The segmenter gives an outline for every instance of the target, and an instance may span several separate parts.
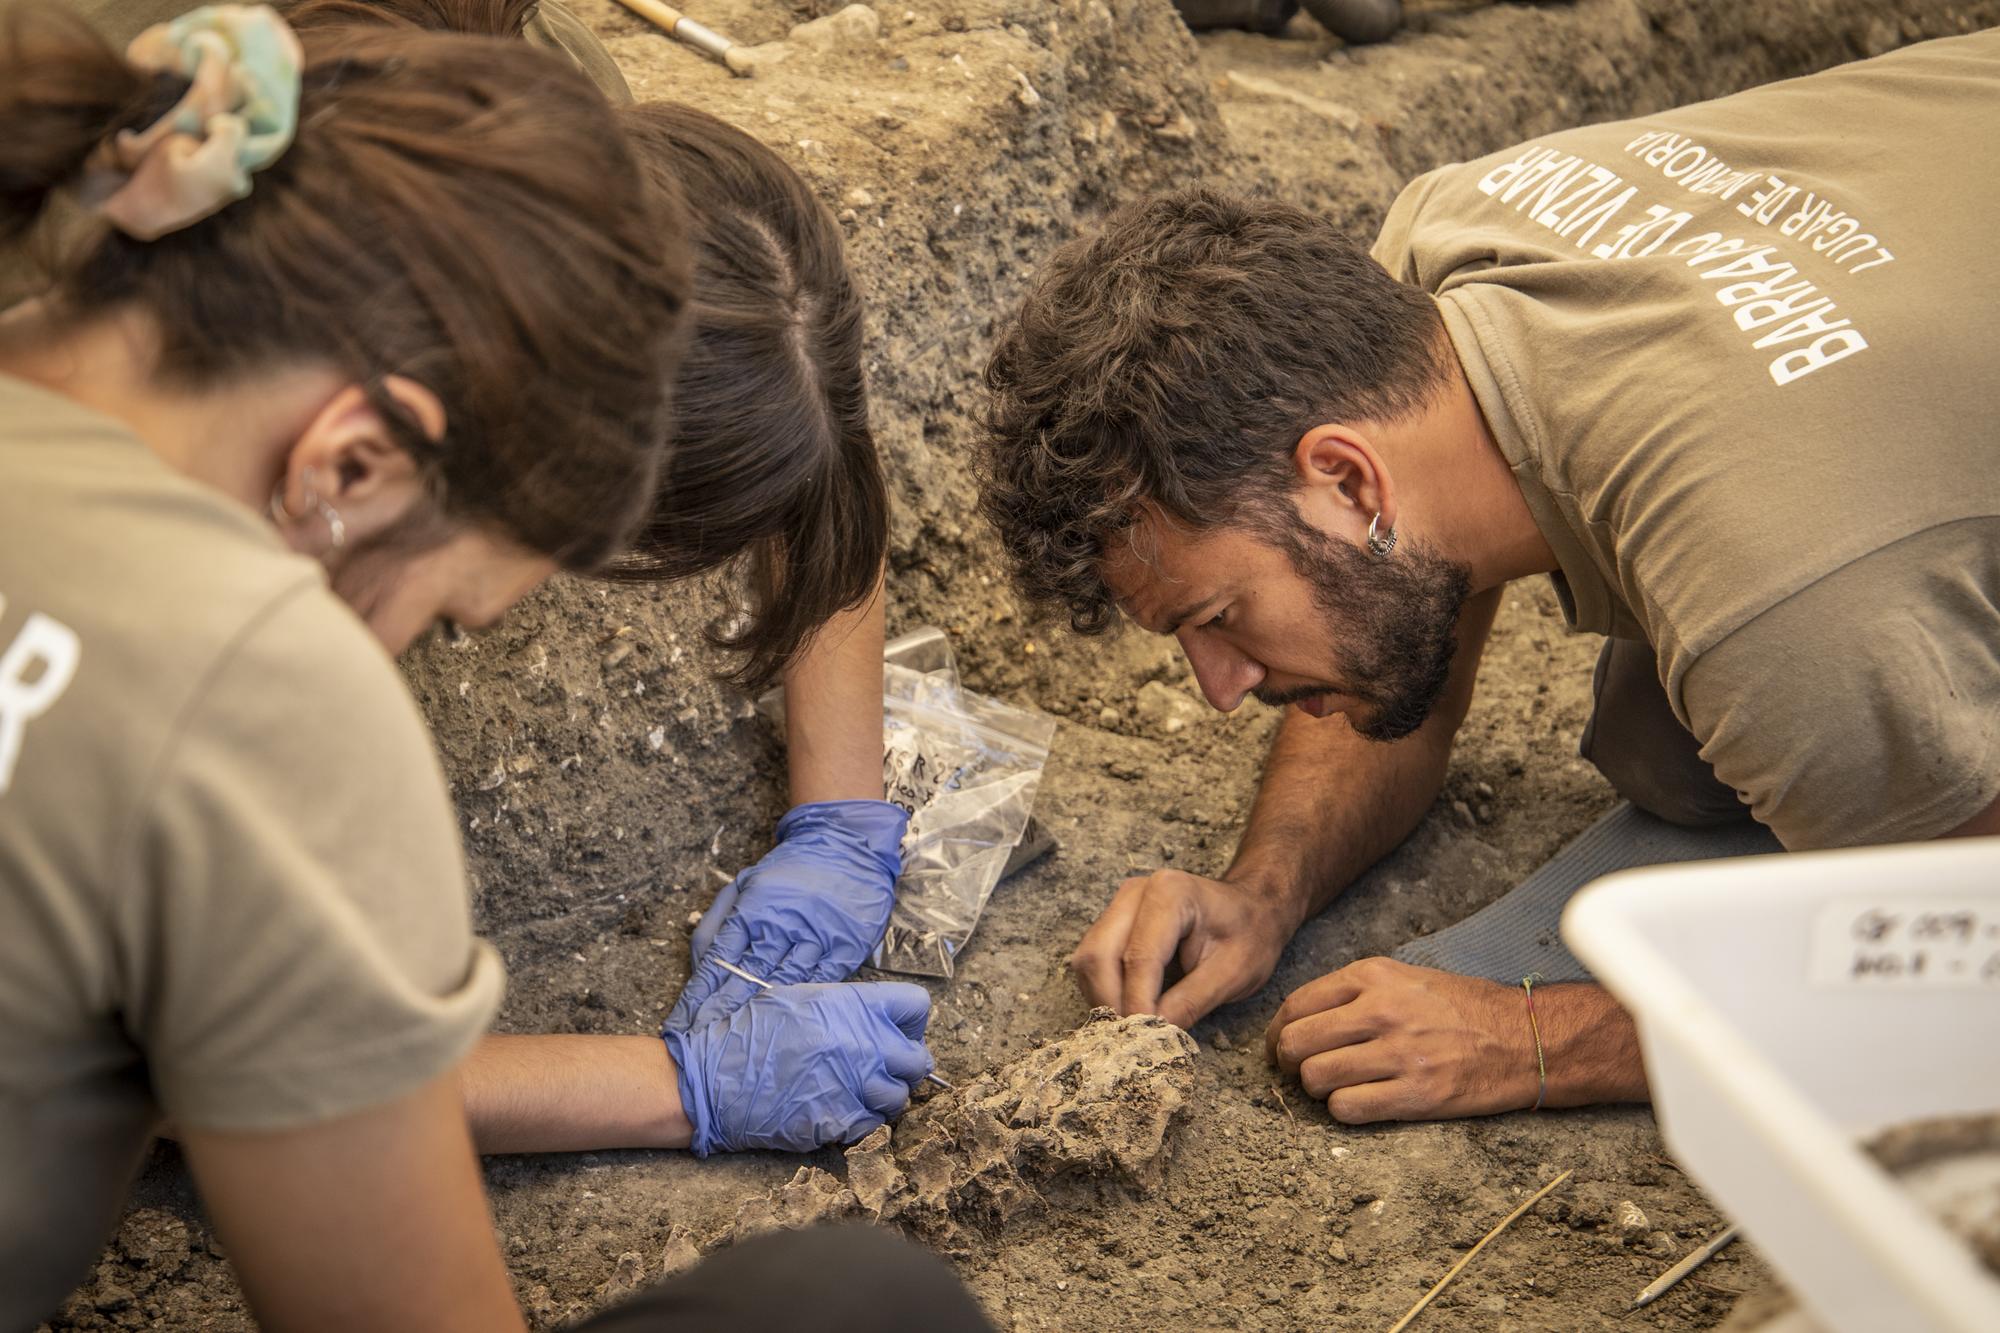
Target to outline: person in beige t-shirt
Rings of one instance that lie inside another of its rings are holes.
[[[2000,31],[1937,42],[1697,106],[1565,132],[1417,179],[1392,207],[1371,256],[1304,211],[1193,188],[1137,204],[1051,258],[996,342],[982,464],[985,501],[1027,594],[1093,631],[1123,615],[1179,640],[1210,702],[1289,704],[1235,860],[1219,880],[1168,870],[1127,881],[1071,960],[1090,998],[1186,1023],[1262,987],[1295,929],[1408,834],[1436,799],[1503,586],[1546,573],[1572,626],[1607,637],[1585,751],[1632,804],[1594,832],[1593,856],[1631,827],[1688,857],[2000,833],[2000,470],[1992,451],[2000,320],[1990,222],[2000,209]],[[1536,988],[1545,1079],[1517,969],[1508,974],[1376,958],[1348,964],[1291,994],[1268,1032],[1273,1056],[1342,1121],[1440,1117],[1645,1096],[1631,1020],[1593,983]]]
[[[484,1037],[500,988],[496,957],[471,937],[454,821],[435,758],[389,658],[441,620],[481,627],[560,567],[592,572],[678,541],[637,541],[661,505],[662,403],[685,345],[689,254],[678,183],[633,156],[623,126],[589,83],[527,45],[327,19],[296,29],[262,6],[200,9],[138,34],[123,59],[61,10],[31,6],[0,12],[0,173],[12,182],[0,233],[40,221],[54,192],[91,164],[95,214],[66,238],[36,296],[0,316],[0,1330],[32,1327],[89,1263],[151,1133],[169,1119],[258,1318],[288,1328],[519,1328],[471,1148],[814,1146],[880,1125],[931,1067],[922,1039],[929,998],[919,986],[777,984],[660,1038]],[[754,1327],[985,1329],[974,1302],[933,1257],[862,1231],[756,1244],[592,1320],[592,1329],[692,1329],[717,1312]],[[840,1298],[800,1308],[768,1272],[843,1272]],[[834,837],[818,827],[778,849],[823,869]],[[711,134],[718,122],[654,116],[661,134]]]
[[[454,1071],[493,1018],[501,986],[498,959],[472,936],[454,820],[427,734],[388,656],[442,616],[482,625],[561,565],[589,565],[622,547],[657,463],[658,380],[685,274],[647,226],[658,210],[595,89],[529,49],[387,31],[298,39],[266,8],[208,9],[156,30],[122,59],[57,9],[0,11],[0,170],[12,183],[0,225],[17,232],[90,160],[104,224],[61,263],[45,296],[0,315],[0,1329],[37,1323],[91,1262],[150,1134],[170,1118],[259,1316],[294,1327],[519,1327],[489,1224]],[[532,207],[600,234],[597,263],[563,262],[564,279],[465,294],[446,325],[429,280],[466,254],[508,254],[527,272],[559,267],[520,215]],[[453,340],[453,328],[540,328],[534,353],[562,388],[515,393],[521,348]],[[384,124],[411,165],[378,178]],[[339,218],[365,243],[338,244],[308,219]],[[116,124],[153,129],[98,150]],[[594,283],[606,311],[574,313]],[[335,85],[341,114],[312,118]],[[564,441],[560,469],[546,468],[548,439]]]

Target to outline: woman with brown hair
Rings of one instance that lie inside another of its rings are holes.
[[[861,1117],[830,1115],[817,1092],[801,1089],[778,1063],[743,1074],[750,1109],[735,1125],[702,1121],[709,1066],[689,1049],[704,1030],[737,1017],[761,990],[744,973],[780,988],[844,981],[866,960],[887,927],[907,815],[882,799],[882,568],[887,541],[887,500],[869,422],[861,365],[862,313],[835,221],[806,185],[773,151],[714,116],[675,104],[624,107],[618,116],[645,170],[686,196],[695,269],[688,341],[674,386],[675,411],[667,470],[635,548],[608,571],[621,580],[680,579],[741,562],[753,602],[718,624],[716,646],[740,654],[735,679],[753,687],[781,678],[786,688],[792,807],[779,822],[777,845],[722,892],[694,935],[695,971],[663,1027],[670,1065],[642,1037],[494,1036],[468,1062],[465,1084],[478,1142],[488,1152],[691,1146],[696,1153],[757,1148],[799,1151],[859,1136],[901,1104]],[[668,1105],[692,1107],[693,1126],[661,1117]],[[662,1070],[679,1081],[678,1096],[662,1085]]]
[[[263,6],[203,8],[147,32],[121,57],[58,9],[0,11],[0,240],[35,229],[64,188],[95,218],[54,238],[44,290],[0,315],[0,1329],[31,1327],[89,1264],[151,1133],[169,1117],[259,1319],[288,1329],[520,1328],[483,1199],[464,1108],[461,1064],[498,1004],[498,960],[470,935],[454,816],[427,735],[389,656],[441,618],[483,625],[557,569],[594,571],[630,548],[653,496],[687,285],[683,221],[672,197],[637,167],[602,98],[562,63],[519,43],[350,26],[295,33]],[[807,986],[690,1031],[678,1051],[703,1072],[681,1120],[739,1133],[744,1071],[792,1060],[849,1116],[881,1115],[927,1070],[918,987]],[[865,1263],[855,1283],[890,1326],[914,1326]],[[722,1308],[671,1294],[650,1313]]]

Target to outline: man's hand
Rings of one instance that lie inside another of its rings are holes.
[[[747,1003],[759,988],[719,966],[724,961],[776,986],[845,980],[866,960],[886,930],[901,864],[900,844],[909,816],[897,806],[880,800],[829,801],[795,807],[777,823],[778,845],[724,889],[693,934],[694,971],[667,1019],[667,1029],[685,1033],[724,1019]]]
[[[1250,888],[1174,870],[1163,870],[1126,880],[1071,956],[1070,964],[1082,991],[1092,1004],[1113,1006],[1122,1014],[1153,1013],[1188,1028],[1219,1005],[1250,996],[1264,985],[1297,924],[1282,905]],[[1178,957],[1183,977],[1162,995],[1167,964]]]
[[[1377,957],[1360,960],[1299,988],[1288,997],[1267,1029],[1267,1047],[1280,1068],[1297,1075],[1308,1095],[1325,1100],[1332,1118],[1347,1124],[1484,1115],[1534,1106],[1539,1086],[1535,1046],[1522,989]]]
[[[686,1033],[668,1029],[662,1033],[677,1070],[683,1108],[693,1125],[692,1150],[700,1157],[712,1152],[769,1149],[800,1152],[857,1139],[906,1109],[914,1086],[930,1073],[934,1064],[922,1041],[930,1012],[929,993],[908,982],[784,986],[761,992],[721,1020]]]

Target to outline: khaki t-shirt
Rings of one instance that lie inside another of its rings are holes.
[[[1566,132],[1418,178],[1394,204],[1373,253],[1393,275],[1433,292],[1482,410],[1561,566],[1555,582],[1574,627],[1651,642],[1669,698],[1718,773],[1791,848],[1931,838],[1971,819],[2000,793],[2000,270],[1992,224],[2000,212],[2000,31],[1943,41],[1660,115]]]
[[[394,1099],[451,1068],[490,1024],[502,986],[497,958],[472,936],[454,815],[427,732],[392,662],[309,561],[285,551],[266,518],[171,470],[120,424],[20,381],[0,376],[0,1331],[33,1327],[82,1276],[113,1225],[133,1170],[162,1115],[189,1129],[275,1129],[312,1124]]]

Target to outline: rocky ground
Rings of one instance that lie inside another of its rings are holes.
[[[1302,16],[1281,37],[1189,36],[1166,0],[882,0],[875,15],[738,81],[605,0],[580,0],[642,97],[692,100],[778,147],[839,214],[871,305],[868,371],[895,496],[891,631],[931,623],[949,629],[970,684],[1062,719],[1038,809],[1062,848],[999,890],[954,979],[934,984],[933,1048],[943,1069],[967,1079],[1078,1027],[1087,1012],[1061,961],[1123,875],[1167,863],[1213,872],[1225,864],[1276,715],[1257,707],[1168,728],[1188,673],[1167,645],[1132,635],[1085,643],[1024,624],[976,518],[962,452],[993,316],[1015,298],[1039,255],[1135,191],[1196,178],[1300,200],[1368,236],[1401,183],[1422,170],[1568,125],[1653,110],[1999,21],[2000,0],[1630,0],[1494,5],[1417,0],[1408,32],[1380,48],[1346,49]],[[1355,1130],[1338,1126],[1265,1063],[1260,1033],[1284,993],[1316,975],[1462,917],[1502,892],[1610,803],[1603,783],[1574,757],[1595,643],[1566,637],[1547,589],[1522,585],[1508,599],[1444,796],[1414,838],[1298,937],[1266,991],[1199,1024],[1160,1172],[1066,1173],[1062,1206],[972,1219],[947,1249],[1002,1330],[1384,1328],[1503,1214],[1562,1169],[1575,1176],[1485,1253],[1423,1320],[1465,1330],[1710,1327],[1764,1274],[1753,1248],[1740,1244],[1652,1308],[1627,1317],[1626,1302],[1672,1256],[1721,1222],[1665,1155],[1648,1112],[1633,1108]],[[687,918],[713,894],[711,875],[760,855],[781,805],[782,754],[745,702],[705,682],[699,629],[719,603],[704,589],[630,590],[566,582],[539,595],[496,632],[414,654],[408,672],[435,726],[461,809],[481,923],[507,956],[512,981],[502,1026],[518,1031],[651,1032],[686,974]],[[678,1262],[799,1171],[799,1158],[627,1153],[493,1160],[488,1176],[510,1263],[537,1325],[549,1327]],[[160,1150],[101,1269],[53,1326],[246,1328],[250,1324],[171,1149]],[[812,14],[777,0],[689,0],[698,17],[746,43],[775,42]],[[810,1163],[846,1174],[831,1150]]]

